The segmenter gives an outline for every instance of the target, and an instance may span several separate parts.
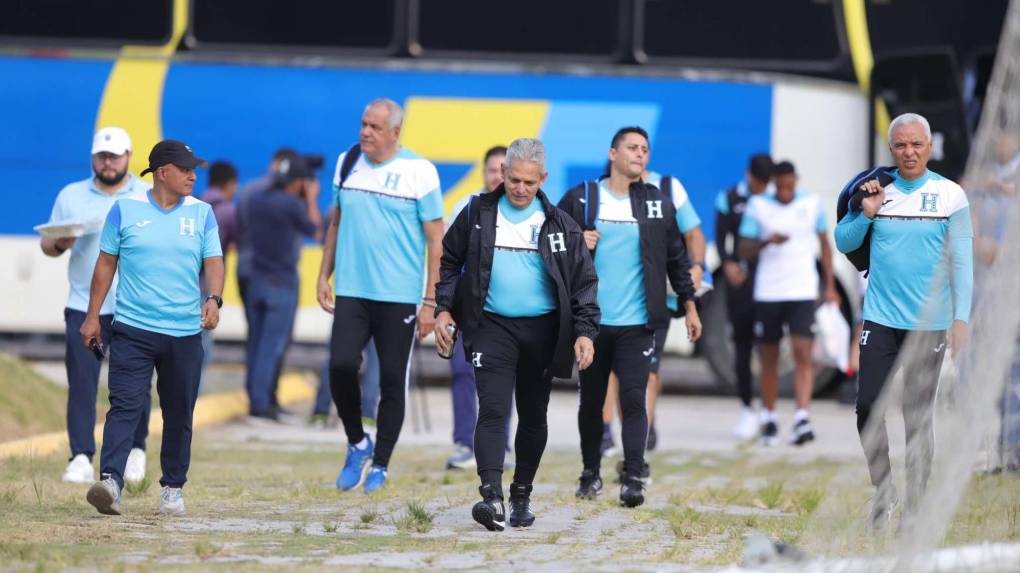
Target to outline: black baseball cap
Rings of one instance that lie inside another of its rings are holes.
[[[762,153],[751,155],[748,168],[749,173],[755,178],[766,183],[773,176],[775,167],[772,159],[768,154]]]
[[[149,155],[149,166],[139,174],[144,175],[164,165],[173,164],[182,168],[207,167],[207,162],[203,159],[196,157],[190,147],[181,141],[173,140],[163,140],[156,144],[152,149]]]

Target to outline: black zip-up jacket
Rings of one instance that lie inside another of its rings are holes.
[[[684,303],[694,298],[694,290],[690,272],[690,262],[684,246],[683,236],[677,224],[674,204],[656,186],[637,180],[630,185],[629,194],[633,214],[638,223],[640,245],[649,329],[658,329],[667,327],[672,316],[683,316],[685,312]],[[558,206],[580,225],[584,225],[587,206],[584,199],[584,183],[565,193]],[[666,306],[666,278],[680,299],[679,311],[675,314]],[[593,220],[586,230],[595,230]],[[661,215],[649,218],[650,214]],[[597,195],[591,200],[599,200]],[[653,211],[652,206],[660,207]]]
[[[594,340],[598,333],[600,313],[597,303],[597,278],[591,258],[585,246],[581,230],[575,222],[551,203],[540,189],[535,198],[541,202],[546,219],[540,231],[539,252],[556,289],[559,328],[556,348],[550,370],[555,377],[571,378],[575,361],[573,346],[576,338],[584,336]],[[450,311],[460,330],[468,357],[480,321],[489,289],[494,252],[498,203],[506,191],[502,185],[494,191],[477,196],[460,213],[444,237],[439,280],[436,287],[436,316],[443,311]]]

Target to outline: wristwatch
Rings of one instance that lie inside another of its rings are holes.
[[[216,302],[218,308],[222,308],[223,304],[223,300],[221,296],[211,294],[206,297],[205,301],[208,302],[206,301],[212,300]]]

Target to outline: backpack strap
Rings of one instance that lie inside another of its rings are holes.
[[[596,221],[598,217],[600,204],[599,197],[599,190],[597,181],[591,180],[584,182],[584,221],[583,230],[594,230]]]
[[[667,199],[671,202],[676,203],[673,196],[672,183],[672,176],[668,174],[662,174],[660,181],[659,189]]]
[[[360,144],[355,144],[347,150],[340,168],[339,179],[339,183],[338,187],[342,188],[354,165],[361,156],[361,149]]]

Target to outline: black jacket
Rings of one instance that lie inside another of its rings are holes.
[[[541,202],[546,218],[540,231],[539,252],[556,289],[559,324],[557,344],[550,370],[555,377],[569,378],[572,374],[575,357],[573,347],[576,338],[584,336],[595,340],[601,315],[597,303],[597,279],[591,258],[585,246],[581,230],[568,216],[554,206],[540,189],[535,198]],[[439,279],[436,289],[436,315],[449,310],[460,329],[468,356],[481,318],[488,292],[494,255],[498,202],[505,192],[502,185],[494,191],[477,196],[460,213],[444,237]],[[562,234],[564,248],[553,252],[553,239]]]
[[[638,223],[640,244],[648,318],[647,328],[656,329],[667,327],[673,314],[666,305],[666,278],[680,299],[678,317],[685,313],[684,302],[694,299],[694,290],[690,272],[690,262],[684,246],[683,236],[677,224],[674,203],[655,186],[638,180],[630,185],[630,197],[632,212]],[[585,184],[581,184],[567,192],[557,206],[567,213],[580,225],[584,225],[587,204],[584,199]],[[660,209],[651,213],[658,216],[649,218],[650,208],[658,202]],[[586,230],[596,229],[593,220]]]

